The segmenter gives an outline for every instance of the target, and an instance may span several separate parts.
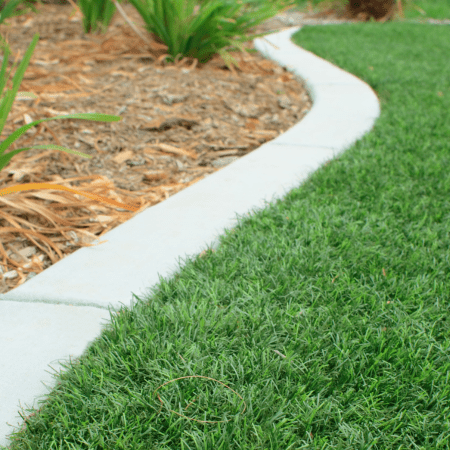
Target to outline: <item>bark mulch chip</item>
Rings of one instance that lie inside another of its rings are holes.
[[[229,70],[219,55],[203,65],[190,57],[171,63],[164,61],[168,49],[145,30],[143,20],[131,5],[125,3],[122,8],[144,36],[145,41],[117,12],[106,33],[84,34],[80,14],[72,5],[41,4],[37,13],[32,12],[10,19],[0,26],[0,33],[11,47],[10,67],[17,56],[22,57],[36,32],[40,37],[19,90],[36,93],[37,99],[15,100],[1,137],[2,141],[19,127],[38,119],[73,113],[99,113],[119,115],[123,120],[111,123],[69,119],[45,122],[29,130],[5,151],[42,144],[56,144],[91,155],[92,159],[48,149],[34,149],[20,153],[0,172],[0,189],[24,183],[50,183],[78,189],[139,208],[138,212],[156,204],[272,140],[300,121],[311,108],[312,102],[301,79],[257,53],[232,52],[240,67]],[[46,189],[19,192],[0,196],[0,293],[6,293],[81,247],[90,246],[92,242],[136,214],[71,192]],[[253,49],[251,40],[245,46]]]

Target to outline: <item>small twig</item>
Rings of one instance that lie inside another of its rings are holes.
[[[134,25],[126,15],[124,11],[120,5],[117,1],[118,0],[113,0],[114,3],[117,9],[124,19],[130,26],[138,35],[140,37],[145,41],[150,44],[152,44],[152,42],[142,35],[135,25]]]
[[[403,18],[404,16],[403,9],[402,5],[401,0],[397,0],[398,9],[400,17]]]
[[[8,288],[3,275],[3,270],[0,265],[0,279],[1,287],[4,289],[8,289]]]
[[[285,358],[287,357],[278,351],[276,350],[272,350],[280,356],[284,358]]]
[[[73,2],[75,1],[71,0],[68,0],[71,5],[79,12],[81,13],[81,11],[78,5]]]
[[[195,402],[195,400],[200,396],[197,396],[194,400],[187,405],[184,410],[187,410],[188,407]]]

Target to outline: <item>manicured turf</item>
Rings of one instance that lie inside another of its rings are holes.
[[[383,111],[373,130],[341,156],[314,173],[302,186],[260,211],[241,218],[240,225],[225,235],[217,251],[195,259],[180,262],[182,267],[176,277],[160,281],[160,286],[130,309],[123,309],[78,362],[59,377],[60,384],[18,439],[11,449],[156,449],[160,450],[393,449],[450,449],[450,324],[449,319],[450,249],[450,27],[399,23],[360,23],[356,24],[305,27],[295,36],[296,43],[365,80],[378,93]],[[212,378],[230,387],[206,378],[190,378],[171,382],[158,390],[163,406],[154,391],[172,379],[194,375]],[[175,414],[168,409],[193,419],[226,423],[200,423]]]

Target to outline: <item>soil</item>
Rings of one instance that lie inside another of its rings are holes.
[[[392,16],[394,12],[396,5],[396,0],[367,0],[363,1],[359,0],[349,0],[348,5],[348,10],[353,17],[359,17],[364,20],[369,20],[370,16],[377,20],[386,20]]]
[[[228,68],[218,54],[204,65],[189,57],[172,63],[165,62],[167,47],[145,30],[144,22],[132,5],[121,3],[126,14],[138,28],[141,38],[117,11],[105,35],[98,32],[85,35],[82,26],[82,16],[72,4],[39,4],[36,10],[10,19],[0,26],[0,35],[4,37],[12,51],[9,67],[17,55],[20,60],[36,32],[40,37],[19,90],[36,93],[37,100],[15,100],[1,137],[5,139],[16,129],[31,121],[64,114],[93,112],[122,116],[122,121],[111,123],[69,119],[44,122],[26,132],[7,151],[39,144],[56,144],[91,155],[90,159],[51,149],[33,149],[17,154],[0,173],[0,189],[27,183],[48,183],[71,188],[134,207],[136,212],[111,206],[104,202],[71,192],[50,189],[21,191],[0,196],[0,293],[6,293],[81,247],[102,244],[103,235],[148,207],[156,204],[249,153],[286,131],[301,120],[311,109],[312,103],[303,80],[258,53],[230,52],[240,65]],[[335,8],[320,13],[300,14],[294,10],[284,12],[252,29],[248,33],[274,31],[309,21],[354,19]],[[251,50],[254,44],[250,41],[243,45]]]

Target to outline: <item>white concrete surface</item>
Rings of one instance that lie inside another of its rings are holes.
[[[50,365],[57,370],[60,362],[80,356],[101,331],[102,324],[109,320],[108,304],[113,310],[132,305],[132,293],[140,296],[159,281],[158,274],[166,278],[178,269],[178,257],[194,256],[209,246],[216,247],[220,235],[237,224],[236,216],[265,207],[265,203],[282,197],[290,190],[298,186],[324,163],[350,147],[353,143],[371,130],[380,113],[380,106],[376,95],[368,85],[352,75],[292,43],[289,37],[300,28],[295,27],[255,40],[255,47],[266,56],[293,71],[306,81],[313,100],[313,108],[300,122],[278,137],[213,174],[139,214],[102,237],[109,241],[98,246],[80,249],[8,293],[0,296],[0,445],[7,445],[12,428],[7,425],[19,426],[24,422],[17,413],[21,405],[38,407],[36,398],[47,393],[53,386]]]

